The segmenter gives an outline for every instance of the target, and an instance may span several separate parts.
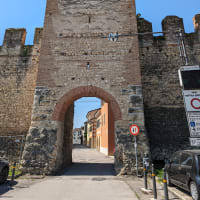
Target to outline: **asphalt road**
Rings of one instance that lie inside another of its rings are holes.
[[[57,176],[47,177],[43,179],[38,181],[28,180],[19,180],[19,182],[14,189],[4,193],[0,197],[0,199],[11,200],[132,200],[137,199],[134,192],[130,188],[121,178],[114,176],[113,163],[113,158],[108,157],[103,154],[91,149],[80,147],[73,149],[73,160],[74,164],[61,175]]]

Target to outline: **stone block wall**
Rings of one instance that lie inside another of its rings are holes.
[[[168,16],[163,20],[162,25],[164,34],[159,36],[154,36],[150,34],[142,36],[142,35],[139,36],[140,52],[140,60],[142,75],[143,94],[144,100],[145,122],[147,134],[150,142],[151,155],[153,160],[163,160],[170,157],[170,156],[174,151],[182,149],[190,148],[189,141],[189,134],[183,100],[182,93],[182,89],[179,84],[178,71],[180,67],[184,65],[184,63],[180,56],[177,36],[175,32],[182,30],[184,33],[184,40],[189,61],[189,65],[199,65],[200,61],[200,51],[199,26],[200,22],[199,15],[194,16],[195,33],[185,33],[184,30],[183,20],[176,16]],[[138,30],[140,33],[145,32],[152,32],[152,24],[143,18],[138,18]]]
[[[18,135],[14,136],[0,136],[0,158],[3,158],[9,161],[10,163],[15,161],[19,162],[21,160],[26,137],[25,136],[21,136]]]

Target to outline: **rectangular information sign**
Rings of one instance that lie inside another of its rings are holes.
[[[193,146],[200,146],[200,138],[190,138],[190,145]]]
[[[200,137],[200,112],[189,112],[187,113],[188,117],[188,121],[190,132],[190,136],[193,137]]]

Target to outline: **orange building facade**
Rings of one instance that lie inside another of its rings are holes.
[[[99,109],[88,112],[87,116],[88,120],[88,127],[87,146],[88,146],[92,148],[96,148],[99,151],[109,156],[113,156],[114,154],[115,145],[114,128],[114,121],[113,119],[111,110],[108,103],[102,101],[102,104],[101,109]]]
[[[97,113],[102,109],[98,109],[90,111],[89,111],[86,117],[87,117],[88,120],[87,125],[87,146],[91,148],[96,148],[96,113]]]

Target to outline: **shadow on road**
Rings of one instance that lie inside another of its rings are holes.
[[[62,175],[67,176],[112,176],[116,175],[114,168],[114,164],[104,163],[73,163],[71,166],[66,169]]]
[[[5,194],[6,193],[11,190],[13,190],[13,188],[12,187],[16,185],[18,182],[15,181],[11,183],[11,181],[7,181],[6,183],[0,185],[0,197],[1,199],[1,195]]]
[[[76,149],[91,149],[91,148],[86,146],[86,145],[77,144],[73,144],[73,147],[71,148]]]
[[[112,161],[105,155],[99,152],[84,145],[77,144],[73,144],[73,160],[74,160],[73,164],[62,171],[59,175],[70,176],[112,176],[116,174],[114,169],[114,165]]]

